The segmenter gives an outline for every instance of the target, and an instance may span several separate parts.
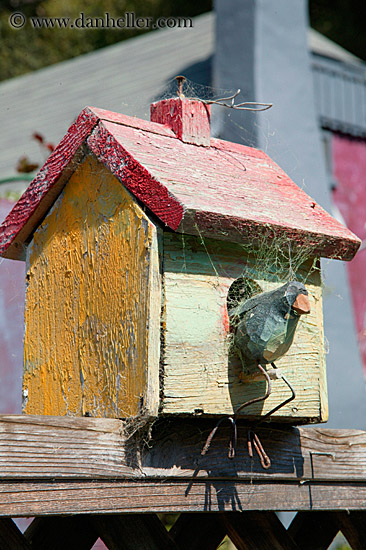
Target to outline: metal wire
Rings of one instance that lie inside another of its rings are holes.
[[[206,104],[216,104],[221,106],[238,110],[263,111],[270,109],[274,105],[270,103],[252,102],[243,102],[235,104],[235,98],[239,95],[241,90],[239,89],[232,95],[224,98],[220,98],[215,100],[202,100]],[[231,101],[229,104],[224,102]],[[255,107],[249,107],[250,105]]]
[[[235,98],[239,95],[241,90],[237,89],[235,93],[230,96],[225,97],[216,99],[208,100],[204,100],[198,97],[190,97],[189,99],[193,100],[200,101],[206,105],[215,104],[228,108],[239,110],[258,111],[264,111],[270,109],[273,105],[272,103],[250,102],[243,102],[235,104]],[[177,93],[178,97],[182,98],[184,97],[183,90],[183,84],[186,79],[183,75],[179,75],[174,78],[177,80],[177,84],[178,88]]]

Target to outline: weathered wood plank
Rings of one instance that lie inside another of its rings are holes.
[[[327,550],[340,529],[340,526],[335,512],[316,512],[298,512],[288,528],[288,533],[297,544],[300,550]]]
[[[89,550],[98,538],[98,536],[89,517],[79,516],[72,517],[39,517],[35,518],[26,530],[24,535],[29,542],[32,549],[37,550],[70,550]]]
[[[0,482],[0,516],[12,517],[75,514],[97,514],[190,512],[247,511],[350,510],[364,510],[366,506],[366,483],[342,482],[314,482],[303,484],[296,482],[269,481],[199,480],[192,483],[186,480],[148,480],[128,481],[124,480],[106,481],[101,480],[87,481],[17,481]]]
[[[238,513],[225,514],[225,523],[229,537],[233,542],[238,550],[274,550],[299,550],[299,548],[288,533],[283,525],[274,512],[250,512],[245,511]]]
[[[109,550],[178,550],[177,546],[159,519],[155,514],[131,514],[127,515],[114,515],[94,516],[92,520],[99,535]]]
[[[296,480],[305,485],[309,481],[355,481],[366,482],[366,432],[357,430],[331,430],[323,428],[281,428],[271,425],[257,430],[263,444],[272,461],[271,470],[265,471],[261,468],[258,458],[249,459],[247,449],[247,427],[239,424],[237,457],[231,461],[227,457],[230,429],[220,427],[208,453],[202,457],[200,453],[207,437],[215,421],[192,419],[159,421],[153,426],[152,437],[147,447],[138,433],[128,440],[124,423],[118,420],[85,418],[21,416],[0,416],[0,480],[95,479],[185,479],[193,481],[197,479],[268,480]]]
[[[200,450],[209,430],[209,423],[196,420],[158,422],[154,427],[149,447],[143,448],[139,440],[126,440],[122,422],[117,420],[16,416],[1,416],[0,424],[0,516],[19,516],[96,513],[187,512],[251,510],[366,510],[366,431],[332,430],[316,428],[287,429],[271,427],[258,430],[261,440],[272,459],[272,469],[264,471],[257,460],[249,461],[245,445],[245,426],[239,429],[239,447],[237,457],[233,460],[227,459],[228,430],[219,431],[206,457],[201,457]]]
[[[25,413],[42,414],[113,417],[127,417],[142,414],[157,416],[159,401],[159,366],[161,285],[156,227],[143,212],[129,192],[100,164],[89,155],[73,174],[62,193],[36,232],[27,250],[27,284],[25,315],[24,372],[23,388]]]
[[[0,518],[0,546],[1,550],[31,550],[31,546],[27,540],[20,531],[14,522],[9,518]]]
[[[194,514],[182,513],[171,529],[169,533],[177,544],[182,550],[186,549],[193,550],[216,550],[226,534],[226,529],[222,520],[222,515],[216,514],[198,513]]]
[[[256,479],[298,479],[302,481],[309,480],[366,480],[366,432],[355,430],[332,430],[320,428],[281,428],[275,425],[257,430],[263,445],[272,462],[271,468],[266,473],[262,468],[257,457],[252,460],[248,457],[247,444],[247,429],[245,425],[239,425],[237,454],[234,460],[227,459],[228,445],[231,434],[230,428],[219,428],[208,453],[204,456],[199,455],[204,443],[215,421],[191,420],[177,420],[173,423],[163,422],[156,424],[156,436],[154,429],[152,444],[149,450],[142,458],[143,471],[149,476],[164,476],[169,472],[178,477],[195,475],[197,477],[222,477]]]
[[[270,473],[272,477],[306,479],[365,479],[365,459],[363,451],[365,436],[363,432],[345,432],[322,430],[296,430],[264,429],[260,432],[263,443],[273,458],[273,467]],[[206,436],[202,424],[192,427],[191,431],[184,429],[183,422],[170,427],[170,433],[155,431],[149,449],[145,451],[139,465],[144,475],[155,477],[175,476],[180,477],[190,477],[200,466],[203,476],[217,475],[229,477],[239,475],[250,477],[257,476],[261,477],[266,474],[248,459],[245,447],[246,430],[239,430],[239,445],[241,439],[243,444],[239,449],[237,460],[231,461],[226,458],[227,444],[229,433],[224,430],[212,446],[212,451],[204,458],[199,456],[202,445],[202,436]],[[116,437],[114,441],[114,447],[118,446],[119,453],[113,463],[120,460],[120,465],[126,467],[121,449],[124,442],[123,437]],[[90,447],[94,447],[101,454],[104,449],[105,434],[102,438],[102,445],[96,445],[94,433],[90,431]],[[180,434],[182,438],[175,436],[175,429],[181,430]],[[329,443],[332,444],[333,453],[329,454]],[[135,469],[132,475],[137,475]],[[121,475],[126,475],[123,469]],[[89,454],[91,449],[87,448]]]
[[[133,475],[134,469],[129,465],[123,444],[125,439],[121,436],[122,422],[117,420],[102,419],[22,416],[0,416],[0,477],[28,479],[61,477],[59,478],[84,477],[96,478],[100,477],[129,476]]]
[[[203,245],[199,238],[165,233],[164,238],[164,288],[165,308],[163,412],[167,414],[193,413],[198,412],[209,415],[231,414],[243,403],[265,393],[265,380],[256,372],[244,374],[241,361],[230,353],[231,338],[227,308],[227,296],[231,284],[244,274],[255,281],[263,291],[271,290],[283,284],[284,273],[266,272],[240,245],[224,243],[207,239]],[[307,278],[306,284],[311,305],[311,314],[302,316],[297,328],[294,341],[288,353],[275,363],[293,385],[297,395],[296,399],[273,415],[273,419],[295,423],[305,423],[328,420],[322,305],[320,270],[311,271],[314,262],[310,261],[302,265],[298,275]],[[291,392],[282,380],[274,380],[271,396],[264,402],[258,403],[243,410],[242,417],[253,418],[264,414],[288,398]]]

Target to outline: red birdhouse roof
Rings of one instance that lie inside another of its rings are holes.
[[[286,234],[295,246],[313,246],[315,256],[331,257],[348,260],[354,256],[361,242],[357,237],[331,216],[303,191],[262,151],[234,143],[209,138],[209,108],[200,102],[178,98],[152,105],[152,118],[160,122],[150,122],[91,107],[85,108],[0,227],[0,255],[11,258],[24,260],[24,250],[33,233],[61,192],[71,174],[85,155],[91,153],[112,172],[131,193],[166,227],[179,232],[238,242],[254,241],[260,234]]]

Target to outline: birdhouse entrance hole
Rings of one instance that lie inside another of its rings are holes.
[[[229,314],[235,308],[244,300],[248,299],[256,294],[260,293],[264,290],[254,281],[255,280],[248,277],[241,276],[232,283],[229,289],[227,297],[227,308]]]

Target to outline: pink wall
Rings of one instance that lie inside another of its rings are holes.
[[[366,141],[358,140],[335,134],[332,140],[333,173],[337,186],[333,194],[333,198],[346,224],[363,242],[361,249],[353,260],[347,264],[352,296],[356,326],[359,344],[364,366],[366,373]]]
[[[21,412],[22,370],[23,358],[24,305],[25,287],[25,263],[0,258],[0,414],[13,414]],[[4,219],[14,203],[4,199],[0,199],[0,222]]]

